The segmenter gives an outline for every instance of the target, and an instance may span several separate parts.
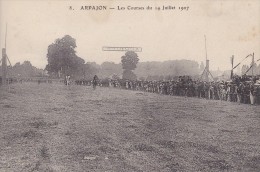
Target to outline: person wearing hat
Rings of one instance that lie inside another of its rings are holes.
[[[256,85],[256,104],[259,105],[260,105],[260,81],[259,84]]]
[[[253,81],[249,84],[250,86],[250,101],[251,105],[254,105],[255,103],[255,97],[256,91],[255,93],[256,90],[254,88],[254,82]]]
[[[221,99],[221,102],[223,100],[224,101],[228,100],[226,98],[226,85],[224,83],[220,85],[220,89]]]
[[[231,85],[229,82],[227,85],[226,93],[227,101],[231,102]]]
[[[242,92],[244,85],[241,81],[239,85],[236,89],[237,95],[237,101],[239,104],[242,103]]]
[[[230,86],[231,90],[231,101],[233,102],[237,102],[237,98],[236,85],[235,84],[231,84],[231,88]]]
[[[244,102],[242,103],[249,104],[250,104],[250,87],[249,83],[245,83],[245,86],[243,90],[244,96],[243,94],[244,100]]]

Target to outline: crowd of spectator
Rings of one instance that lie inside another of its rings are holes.
[[[192,80],[189,76],[180,76],[177,80],[173,81],[172,80],[166,81],[141,81],[137,80],[133,81],[129,80],[108,80],[99,80],[99,86],[106,87],[112,87],[130,90],[135,90],[154,93],[165,95],[177,96],[194,97],[200,98],[217,100],[234,102],[248,104],[260,105],[260,78],[256,77],[242,76],[243,77],[234,76],[232,80],[228,81],[215,81],[207,82],[198,80],[196,81]],[[91,81],[76,81],[76,85],[91,85]]]

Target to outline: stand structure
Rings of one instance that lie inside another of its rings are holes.
[[[200,80],[204,80],[203,79],[207,82],[209,82],[209,77],[210,75],[213,81],[214,79],[214,78],[210,72],[209,69],[209,61],[207,57],[207,50],[206,41],[206,37],[204,34],[205,40],[205,44],[206,58],[206,64],[205,69],[204,69],[202,74],[201,75]]]
[[[0,64],[2,61],[2,85],[6,85],[8,84],[7,81],[7,73],[8,75],[7,70],[7,61],[8,61],[10,66],[12,66],[10,61],[8,57],[6,51],[7,53],[6,49],[6,45],[7,33],[7,26],[6,24],[6,28],[5,41],[5,48],[2,48],[2,59],[0,60]]]

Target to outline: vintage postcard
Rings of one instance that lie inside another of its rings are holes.
[[[87,172],[148,172],[241,171],[260,171],[260,33],[260,0],[254,0],[171,0],[73,0],[0,0],[0,46],[1,50],[0,67],[0,172]]]

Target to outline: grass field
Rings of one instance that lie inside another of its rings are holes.
[[[79,86],[65,86],[61,84],[50,84],[25,83],[12,85],[6,93],[0,86],[0,172],[58,171],[56,172],[88,171],[139,172],[144,171],[148,172],[203,171],[227,171],[256,172],[260,171],[260,107],[234,103],[183,97],[164,96],[156,94],[108,88],[98,88],[94,91],[91,87]]]

